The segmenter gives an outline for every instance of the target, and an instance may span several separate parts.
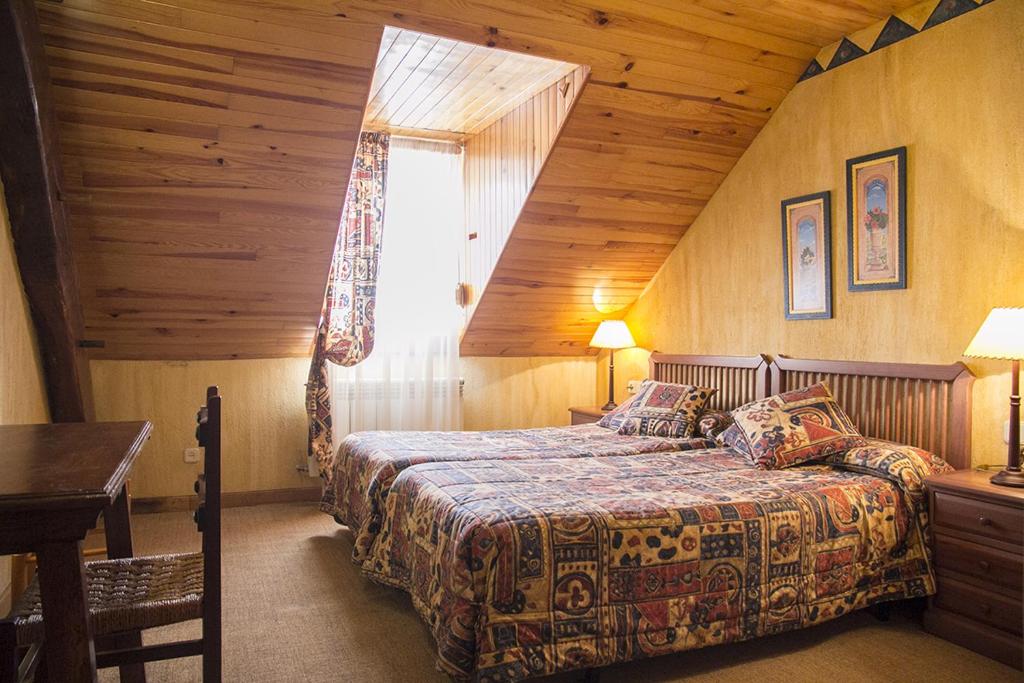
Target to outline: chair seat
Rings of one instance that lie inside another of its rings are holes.
[[[84,563],[93,636],[152,628],[202,617],[203,589],[203,554],[191,553],[95,561]],[[10,619],[15,625],[18,645],[25,646],[43,639],[44,627],[38,578],[35,578],[13,608]]]

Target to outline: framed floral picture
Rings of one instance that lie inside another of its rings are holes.
[[[827,319],[832,317],[831,209],[830,192],[826,191],[785,200],[781,204],[784,283],[785,317],[790,320],[813,319]]]
[[[850,291],[856,291],[906,288],[906,147],[900,147],[847,160],[848,283]]]

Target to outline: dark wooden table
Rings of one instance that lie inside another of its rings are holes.
[[[89,623],[82,558],[82,543],[87,532],[96,527],[100,513],[104,514],[109,557],[123,557],[132,555],[131,530],[125,481],[152,428],[150,422],[119,422],[0,426],[0,555],[27,552],[36,552],[45,625],[47,673],[50,681],[96,681],[95,650]]]

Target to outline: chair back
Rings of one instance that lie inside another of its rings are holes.
[[[196,483],[196,491],[199,495],[199,502],[194,519],[202,535],[202,546],[204,570],[203,637],[204,651],[203,664],[205,681],[219,681],[221,677],[222,601],[221,586],[221,397],[217,386],[212,386],[207,389],[206,405],[202,406],[197,414],[197,444],[204,449],[204,470]]]

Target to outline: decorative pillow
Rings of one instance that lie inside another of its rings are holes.
[[[747,456],[750,457],[750,452],[747,446],[742,429],[733,421],[726,429],[714,438],[715,442],[719,447],[730,448]]]
[[[842,469],[879,476],[895,482],[918,504],[924,501],[924,481],[927,476],[955,471],[952,467],[936,454],[911,446],[878,439],[866,439],[866,445],[854,448],[842,453],[837,453],[826,458],[826,463]]]
[[[761,469],[780,469],[813,460],[819,460],[832,455],[839,455],[853,448],[865,445],[866,441],[858,432],[849,418],[835,401],[824,382],[809,387],[776,395],[747,404],[733,411],[732,415],[742,434],[742,442],[753,463]]]
[[[699,418],[697,431],[702,436],[708,438],[713,439],[723,432],[734,423],[733,419],[730,413],[726,411],[714,410],[705,410]]]
[[[622,415],[618,433],[630,435],[684,438],[692,436],[696,428],[698,419],[705,403],[714,393],[714,389],[687,385],[664,383],[645,379],[634,399]]]
[[[618,430],[622,423],[625,414],[636,399],[639,394],[635,394],[624,402],[602,417],[597,423],[599,426],[611,429]]]

